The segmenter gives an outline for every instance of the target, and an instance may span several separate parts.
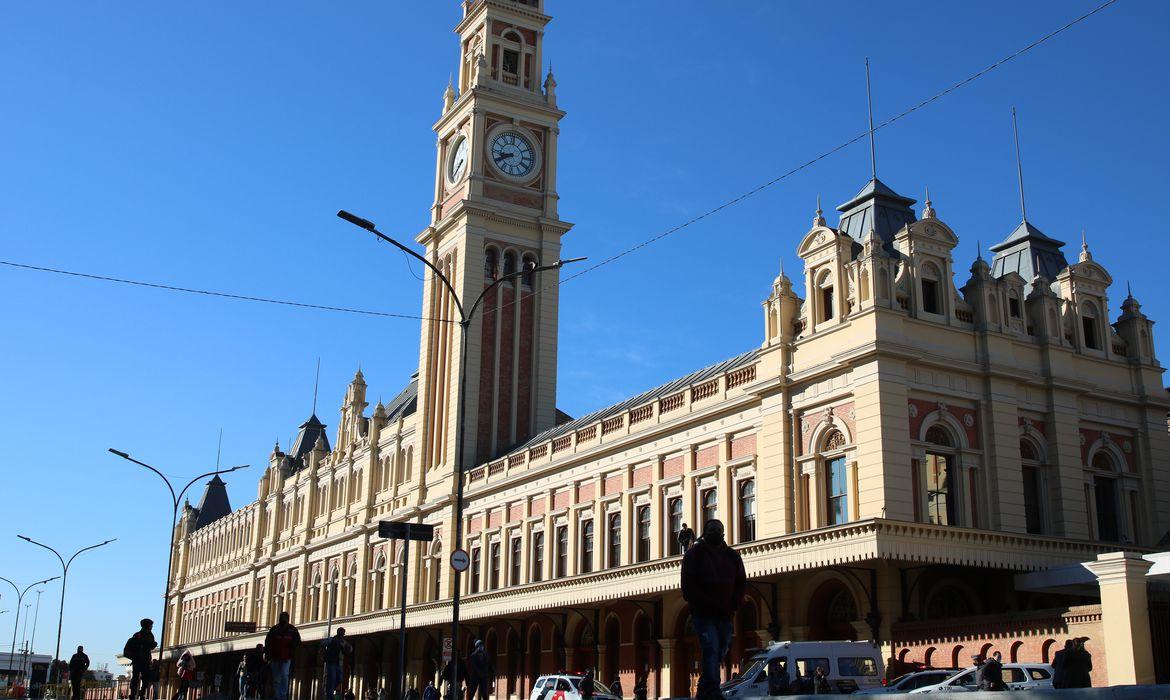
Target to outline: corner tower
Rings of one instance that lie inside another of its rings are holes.
[[[431,223],[417,238],[431,262],[445,272],[467,307],[499,276],[523,269],[524,263],[547,264],[560,258],[561,238],[572,225],[558,219],[556,184],[558,122],[565,114],[556,107],[555,80],[542,70],[544,29],[551,18],[543,13],[543,0],[464,0],[462,19],[455,29],[460,38],[459,75],[444,92],[442,116],[434,126],[437,137],[435,192]],[[468,339],[464,464],[487,460],[555,424],[557,342],[558,272],[550,271],[501,284],[488,293],[471,326]],[[420,347],[419,406],[423,464],[426,471],[444,470],[425,480],[432,484],[450,472],[453,462],[459,392],[459,327],[451,323],[424,321]],[[428,275],[424,285],[423,316],[433,319],[458,319],[454,301],[442,283]]]

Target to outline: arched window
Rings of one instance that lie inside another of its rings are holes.
[[[503,274],[506,276],[516,272],[516,257],[514,253],[509,251],[504,254],[504,265]]]
[[[1011,289],[1008,294],[1008,306],[1010,319],[1022,319],[1022,308],[1019,291],[1015,289]]]
[[[333,617],[341,617],[345,614],[342,609],[342,599],[340,587],[341,581],[340,573],[338,569],[334,568],[331,575],[329,589],[329,600],[328,604],[331,608]]]
[[[386,570],[387,565],[385,557],[380,554],[375,567],[373,599],[373,610],[380,610],[385,608],[385,602]]]
[[[946,429],[936,425],[929,428],[924,439],[928,444],[926,455],[926,482],[928,522],[943,525],[957,524],[956,519],[955,497],[953,483],[955,457],[953,448],[954,440]]]
[[[937,267],[932,263],[928,262],[923,264],[921,271],[922,308],[924,312],[934,314],[941,314],[943,310],[941,294],[941,275]]]
[[[877,281],[877,297],[879,300],[886,301],[890,298],[890,276],[888,271],[884,267],[878,270]]]
[[[819,303],[819,313],[817,317],[818,322],[826,322],[831,320],[835,317],[834,300],[835,300],[832,274],[827,269],[818,276],[817,286],[818,294],[817,299]]]
[[[846,442],[844,436],[839,430],[832,430],[825,437],[822,449],[823,455],[824,503],[826,515],[825,525],[841,524],[850,521],[849,511],[847,467],[845,457],[840,451]]]
[[[651,539],[651,510],[649,505],[642,505],[637,510],[638,531],[637,554],[637,562],[645,562],[650,559]]]
[[[544,531],[533,532],[532,539],[532,549],[533,555],[532,568],[530,574],[530,580],[534,582],[541,582],[543,578],[545,552]]]
[[[582,522],[581,534],[579,572],[583,574],[591,573],[593,569],[594,539],[594,528],[592,520]]]
[[[705,527],[707,522],[718,519],[717,506],[717,492],[715,488],[710,488],[703,491],[701,495],[702,510],[701,525]]]
[[[935,590],[928,600],[926,605],[925,616],[928,620],[957,618],[970,616],[975,613],[966,594],[954,584],[944,584]]]
[[[531,289],[534,283],[535,274],[533,271],[537,265],[535,258],[529,255],[525,255],[523,259],[522,270],[524,273],[522,276],[522,283],[525,288]]]
[[[495,590],[499,588],[500,580],[501,558],[501,547],[498,541],[490,544],[489,551],[489,590]]]
[[[351,563],[345,585],[346,594],[346,598],[344,610],[344,615],[352,615],[357,612],[356,607],[357,570],[356,559]]]
[[[1097,539],[1107,542],[1119,542],[1121,535],[1116,462],[1106,450],[1099,450],[1092,459],[1092,467],[1094,471],[1092,475],[1097,529]]]
[[[609,514],[607,528],[608,528],[607,537],[608,561],[607,563],[610,568],[621,566],[621,517],[620,513]]]
[[[1043,534],[1044,528],[1046,501],[1044,497],[1045,490],[1040,452],[1036,445],[1029,439],[1021,439],[1020,447],[1023,482],[1023,492],[1025,504],[1026,526],[1027,532],[1031,534]]]
[[[478,547],[474,547],[471,552],[470,572],[469,581],[470,593],[474,594],[479,591],[481,569],[482,565],[481,560],[481,549]]]
[[[485,276],[493,279],[496,277],[498,269],[498,254],[496,248],[488,246],[485,250],[484,262],[484,272]]]
[[[739,483],[739,542],[746,542],[754,541],[756,530],[756,499],[754,479],[747,479]]]
[[[1085,347],[1091,349],[1099,349],[1102,347],[1099,329],[1099,316],[1095,304],[1086,301],[1082,305],[1081,312],[1081,316]]]
[[[681,531],[683,523],[683,505],[681,497],[673,497],[668,502],[668,518],[669,516],[667,539],[668,549],[671,555],[676,555],[681,553],[681,547],[678,541],[677,535]]]

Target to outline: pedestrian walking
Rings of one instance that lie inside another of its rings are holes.
[[[325,675],[325,696],[327,700],[332,700],[341,683],[343,676],[343,663],[346,657],[352,654],[352,648],[345,639],[345,628],[339,626],[333,637],[326,641],[324,647]]]
[[[816,670],[813,677],[813,693],[819,695],[834,694],[829,681],[827,672],[824,666],[817,666]]]
[[[131,663],[130,700],[145,700],[148,684],[147,677],[151,662],[151,652],[158,646],[152,631],[153,621],[147,617],[140,621],[140,630],[134,633],[124,645],[123,654]]]
[[[86,672],[89,668],[90,664],[90,659],[84,652],[84,647],[79,645],[75,654],[71,657],[68,665],[72,692],[72,700],[81,700],[82,681]]]
[[[1002,678],[1002,663],[1000,660],[1003,656],[997,651],[992,657],[985,659],[982,665],[982,679],[978,687],[980,690],[991,691],[999,691],[1006,690]]]
[[[1091,654],[1085,647],[1086,638],[1075,638],[1071,652],[1066,658],[1065,663],[1066,688],[1087,688],[1092,687],[1091,672],[1093,668]]]
[[[633,687],[634,700],[647,700],[648,694],[648,670],[635,680],[634,689]]]
[[[579,684],[579,693],[581,700],[591,700],[594,693],[594,686],[595,676],[592,668],[587,668]]]
[[[276,700],[288,700],[289,677],[291,664],[295,651],[301,640],[298,629],[289,622],[289,612],[280,612],[278,624],[270,628],[266,636],[264,647],[265,656],[268,661],[274,689]]]
[[[194,658],[190,651],[185,649],[178,660],[176,666],[177,673],[179,680],[178,688],[172,700],[187,700],[187,694],[192,682],[196,677],[196,663]]]
[[[686,552],[681,566],[681,584],[683,596],[688,603],[694,628],[699,640],[702,660],[697,699],[704,700],[710,697],[721,698],[720,677],[722,661],[727,653],[732,638],[732,617],[742,602],[746,588],[746,576],[741,555],[726,544],[724,526],[720,520],[710,520],[704,526],[703,537]]]
[[[1064,647],[1056,652],[1053,656],[1051,664],[1053,668],[1053,675],[1052,679],[1053,687],[1059,689],[1067,687],[1067,671],[1066,663],[1073,651],[1074,647],[1074,641],[1070,638],[1065,641]]]
[[[159,697],[159,685],[161,678],[161,665],[159,659],[153,659],[146,673],[147,697],[151,700],[157,700]]]
[[[684,522],[677,534],[677,539],[680,546],[680,550],[685,554],[689,549],[695,540],[695,531]]]
[[[624,695],[620,677],[616,675],[609,688],[611,694],[619,698],[623,698]]]
[[[245,672],[247,680],[248,699],[257,700],[263,696],[263,673],[266,666],[264,644],[258,644],[252,650],[245,655]]]
[[[422,695],[422,700],[439,700],[439,692],[435,685],[433,680],[430,680],[424,689]]]
[[[467,684],[468,700],[473,700],[478,693],[478,700],[487,700],[489,691],[489,682],[493,675],[491,661],[482,640],[476,640],[468,660],[468,673]]]

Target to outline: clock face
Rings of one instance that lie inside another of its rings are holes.
[[[525,178],[532,174],[536,167],[536,152],[528,138],[517,132],[505,130],[499,133],[491,140],[489,158],[496,169],[502,173],[512,178]]]
[[[453,149],[449,158],[447,173],[447,178],[450,183],[454,183],[460,180],[465,172],[468,160],[468,140],[464,137],[459,137],[458,141]]]

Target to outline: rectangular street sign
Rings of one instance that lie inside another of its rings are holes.
[[[256,631],[258,625],[254,622],[242,621],[225,621],[224,628],[225,633],[252,633]]]
[[[445,637],[442,641],[442,659],[445,663],[451,661],[453,649],[452,640],[453,639]]]
[[[379,521],[379,529],[378,533],[380,537],[403,540],[432,541],[434,537],[434,525],[401,521]]]

